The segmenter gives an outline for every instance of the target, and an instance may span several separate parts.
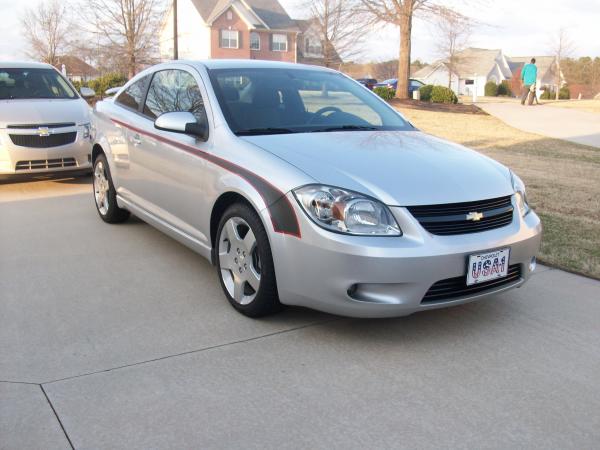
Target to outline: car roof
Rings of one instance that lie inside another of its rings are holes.
[[[45,63],[38,62],[24,61],[0,61],[0,68],[17,68],[21,69],[34,68],[53,68],[53,66],[49,64]]]
[[[301,64],[275,61],[239,59],[211,59],[209,60],[180,60],[167,62],[164,64],[175,63],[182,63],[192,65],[200,65],[205,67],[208,69],[228,69],[251,68],[271,68],[294,69],[308,69],[335,72],[334,70],[319,66]]]

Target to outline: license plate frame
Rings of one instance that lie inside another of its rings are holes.
[[[467,269],[466,286],[476,285],[502,278],[504,278],[508,275],[508,271],[510,255],[510,248],[503,248],[469,255],[467,262]]]

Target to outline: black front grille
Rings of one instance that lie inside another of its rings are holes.
[[[439,281],[432,285],[423,298],[421,303],[427,303],[447,301],[462,297],[465,297],[491,290],[515,283],[521,279],[521,264],[515,264],[508,267],[508,273],[506,277],[493,280],[473,285],[467,286],[466,282],[467,278],[466,275]]]
[[[72,143],[76,140],[76,132],[52,134],[47,136],[31,135],[9,134],[12,143],[18,146],[34,148],[47,148],[65,145]]]
[[[512,222],[513,208],[510,196],[472,202],[418,206],[411,206],[407,208],[426,230],[433,234],[440,235],[453,235],[479,232],[506,226]],[[468,220],[467,216],[475,214],[482,215],[478,220]]]
[[[71,157],[65,158],[59,158],[43,160],[25,160],[16,162],[15,171],[24,170],[47,169],[57,168],[72,167],[77,165],[75,158]]]

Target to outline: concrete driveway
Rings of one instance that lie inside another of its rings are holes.
[[[540,105],[522,106],[519,102],[482,102],[476,104],[488,113],[496,117],[513,127],[525,131],[549,137],[556,138],[600,148],[600,114],[578,110]]]
[[[523,288],[477,303],[390,320],[352,320],[295,308],[265,320],[250,320],[236,313],[223,299],[214,269],[205,260],[137,219],[115,226],[105,224],[96,216],[87,179],[0,185],[0,449],[27,449],[276,448],[522,448],[593,449],[600,441],[600,282],[544,267]]]

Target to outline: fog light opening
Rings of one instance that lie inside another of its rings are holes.
[[[355,296],[357,289],[358,285],[356,284],[354,284],[350,286],[347,291],[347,295],[352,298],[355,298]]]
[[[529,265],[529,270],[530,272],[534,272],[536,268],[537,264],[536,257],[532,257],[530,262]]]

